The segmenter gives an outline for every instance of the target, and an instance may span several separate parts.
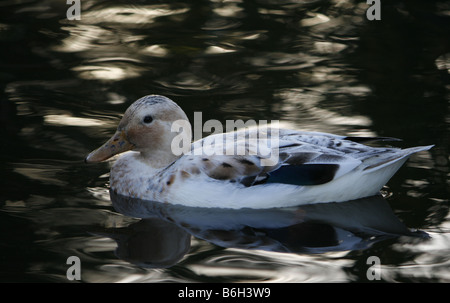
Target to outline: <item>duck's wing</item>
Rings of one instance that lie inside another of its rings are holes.
[[[185,171],[199,171],[208,177],[217,180],[239,183],[245,186],[252,186],[267,183],[277,183],[297,185],[318,185],[330,182],[356,169],[362,172],[378,169],[418,151],[427,149],[430,147],[403,150],[398,148],[378,147],[372,147],[359,143],[371,141],[395,141],[399,139],[383,137],[349,137],[317,132],[306,132],[282,129],[277,129],[275,133],[270,129],[259,130],[255,129],[214,135],[195,142],[192,146],[191,155],[184,157],[179,161]],[[264,161],[276,154],[276,160],[269,165]],[[276,140],[271,140],[275,134]],[[257,138],[253,142],[250,138]]]
[[[227,155],[191,156],[187,156],[180,159],[176,168],[192,175],[200,172],[210,178],[217,180],[240,183],[245,186],[251,186],[266,183],[280,183],[296,185],[315,185],[327,183],[351,171],[361,164],[361,161],[347,156],[343,156],[311,150],[306,150],[293,153],[283,152],[279,154],[277,162],[273,165],[269,166],[263,165],[264,158],[256,155],[231,156]]]
[[[210,136],[193,144],[192,154],[181,161],[186,165],[195,167],[212,179],[239,183],[246,186],[252,186],[267,183],[279,183],[297,185],[317,185],[329,182],[353,170],[363,162],[360,157],[369,151],[369,147],[349,140],[342,136],[313,132],[303,132],[287,130],[277,130],[277,141],[271,141],[271,132],[256,141],[256,146],[249,140],[254,132],[239,133],[239,132]],[[270,149],[277,158],[270,166],[263,162],[270,156],[265,149]],[[224,140],[227,136],[230,140],[226,145]],[[189,167],[183,167],[184,170],[190,171]],[[235,154],[241,148],[241,154]]]

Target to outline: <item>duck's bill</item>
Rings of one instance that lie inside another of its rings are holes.
[[[133,149],[134,145],[129,142],[126,137],[123,131],[117,131],[107,142],[97,149],[92,152],[86,157],[85,162],[88,163],[92,163],[104,161],[108,159],[117,154]]]

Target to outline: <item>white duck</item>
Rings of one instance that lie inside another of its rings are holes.
[[[148,200],[200,207],[244,208],[265,208],[284,207],[323,202],[341,202],[376,195],[385,184],[413,153],[430,149],[432,145],[405,149],[366,146],[360,143],[372,140],[387,140],[391,138],[370,138],[348,137],[324,133],[279,129],[246,129],[231,133],[213,135],[192,143],[189,153],[177,155],[173,151],[173,141],[180,133],[171,131],[174,121],[182,121],[190,127],[187,116],[179,106],[167,97],[156,95],[148,95],[134,102],[126,111],[115,134],[102,146],[88,155],[86,159],[87,163],[104,161],[117,154],[132,150],[119,157],[112,166],[110,176],[110,189],[119,194]],[[230,147],[244,146],[245,154],[238,155],[226,153],[230,148],[229,141],[223,139],[230,136],[234,138]],[[265,164],[271,155],[277,155],[277,160],[270,165]],[[216,142],[213,149],[206,142]],[[263,154],[261,146],[268,146]],[[256,141],[248,140],[258,136]],[[273,153],[268,155],[267,148]],[[275,135],[277,140],[271,140]],[[223,141],[225,145],[218,144]]]

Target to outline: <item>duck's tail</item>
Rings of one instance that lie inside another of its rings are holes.
[[[363,169],[366,172],[371,172],[391,165],[399,161],[403,160],[402,162],[407,161],[408,157],[417,152],[424,151],[431,149],[435,145],[430,145],[428,146],[422,146],[414,147],[403,149],[389,149],[389,152],[383,151],[385,152],[375,153],[372,156],[368,157],[363,161],[367,166]]]
[[[421,146],[415,147],[404,149],[402,150],[405,152],[409,155],[422,151],[425,151],[430,149],[434,147],[436,145],[430,145],[426,146]]]

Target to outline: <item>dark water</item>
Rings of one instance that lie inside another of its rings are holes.
[[[367,281],[368,258],[375,255],[380,261],[381,282],[450,282],[449,154],[450,122],[449,104],[450,96],[450,4],[445,1],[382,1],[380,21],[367,21],[365,1],[271,1],[98,1],[81,0],[81,20],[67,20],[65,1],[2,1],[0,5],[1,173],[0,194],[0,281],[66,281],[67,257],[76,255],[81,261],[81,282],[156,282],[160,281],[241,282],[334,282]],[[84,157],[112,134],[122,113],[134,99],[151,93],[162,94],[174,99],[192,119],[194,111],[201,111],[204,119],[231,119],[278,120],[293,128],[354,135],[376,135],[403,138],[394,145],[402,147],[435,144],[434,149],[413,156],[384,189],[384,196],[355,202],[266,211],[230,211],[180,208],[108,196],[108,164],[88,165],[83,163]]]

